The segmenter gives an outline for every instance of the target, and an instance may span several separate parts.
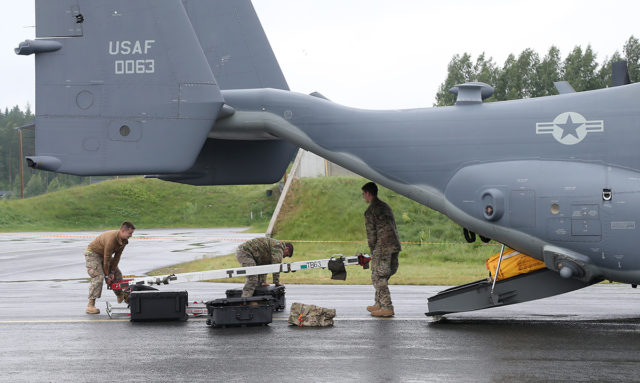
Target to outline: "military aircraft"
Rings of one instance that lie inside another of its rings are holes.
[[[466,229],[545,262],[545,269],[494,283],[481,281],[447,290],[429,299],[429,316],[516,303],[574,290],[605,279],[636,285],[640,280],[640,238],[637,220],[640,215],[640,133],[639,84],[629,84],[625,68],[614,74],[615,87],[576,93],[566,84],[559,84],[560,95],[504,102],[482,103],[494,91],[488,84],[468,83],[455,86],[456,106],[405,110],[371,111],[340,106],[317,93],[306,95],[290,91],[250,0],[36,0],[36,39],[22,42],[15,53],[36,56],[36,154],[26,159],[32,168],[78,175],[148,174],[164,180],[197,185],[272,183],[280,179],[299,146],[448,216]]]

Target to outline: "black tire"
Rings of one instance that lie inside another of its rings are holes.
[[[491,238],[486,237],[479,235],[481,236],[479,236],[481,240],[483,243],[487,243],[491,241]]]

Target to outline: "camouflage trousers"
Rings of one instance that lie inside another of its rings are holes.
[[[86,250],[85,255],[85,262],[88,274],[91,277],[89,291],[88,299],[95,299],[100,298],[104,281],[103,260],[103,256]],[[114,275],[115,280],[122,280],[122,274],[117,266]],[[123,294],[122,291],[114,290],[116,296]]]
[[[253,275],[247,276],[245,280],[245,284],[242,290],[242,297],[252,297],[257,286],[261,283],[266,281],[266,274],[261,275]],[[236,258],[242,267],[248,267],[257,265],[255,260],[250,254],[239,248],[238,248],[236,252]]]
[[[371,264],[372,273],[371,278],[372,284],[375,289],[375,305],[379,305],[383,309],[393,309],[388,283],[390,277],[396,273],[398,269],[398,252],[394,253],[374,253],[372,257]]]

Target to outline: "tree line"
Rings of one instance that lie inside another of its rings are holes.
[[[6,108],[0,112],[0,191],[9,193],[3,198],[19,198],[21,186],[20,173],[20,161],[23,160],[23,190],[25,198],[68,187],[90,182],[89,177],[81,177],[35,170],[27,167],[23,156],[35,154],[35,138],[33,129],[23,129],[23,138],[22,143],[23,159],[20,158],[20,147],[18,127],[23,127],[36,119],[28,105],[25,112],[16,105],[11,109]]]
[[[448,65],[448,76],[439,88],[434,106],[454,105],[457,97],[448,91],[455,85],[474,81],[484,82],[494,87],[494,94],[484,102],[511,100],[546,96],[558,94],[554,86],[555,81],[568,81],[576,91],[594,90],[611,86],[611,68],[613,62],[627,60],[631,82],[640,81],[640,41],[632,35],[625,43],[622,55],[617,51],[599,63],[590,45],[584,49],[577,45],[563,60],[559,49],[552,45],[543,57],[531,49],[525,49],[518,55],[510,54],[501,67],[483,53],[473,60],[471,55],[467,53],[454,55]]]

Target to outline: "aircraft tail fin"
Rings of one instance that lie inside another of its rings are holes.
[[[256,13],[250,0],[182,0],[199,41],[220,88],[224,90],[232,89],[271,88],[289,90],[287,83]]]
[[[628,70],[628,66],[626,61],[618,61],[612,63],[612,87],[626,85],[631,83]]]
[[[28,159],[30,165],[41,169],[80,175],[166,173],[182,172],[193,165],[223,104],[222,96],[181,0],[113,0],[107,1],[69,0],[36,0],[36,40],[23,42],[16,51],[19,55],[36,53],[36,155]]]
[[[288,90],[289,88],[268,40],[250,0],[183,0],[183,4],[216,80],[222,90],[268,88]],[[154,176],[164,180],[195,185],[249,184],[257,183],[266,184],[276,182],[281,179],[287,167],[297,151],[297,147],[286,141],[261,137],[230,138],[216,135],[215,127],[199,154],[194,166],[185,172],[177,174],[161,174]]]

